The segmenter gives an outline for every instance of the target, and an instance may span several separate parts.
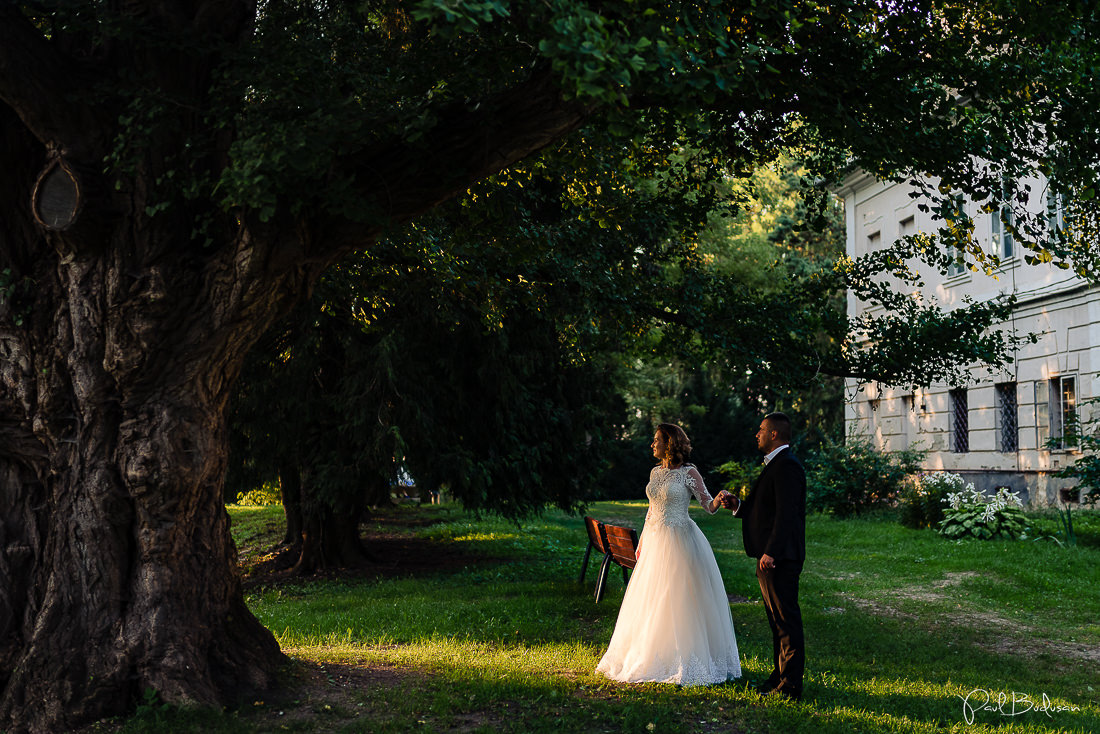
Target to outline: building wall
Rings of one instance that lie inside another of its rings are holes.
[[[1026,265],[1018,246],[1013,257],[1006,258],[993,276],[967,271],[946,276],[926,266],[921,271],[925,284],[918,297],[935,300],[948,309],[961,305],[965,297],[983,301],[1003,293],[1015,293],[1019,300],[1012,319],[1001,327],[1019,334],[1037,333],[1038,343],[1025,345],[1007,371],[997,374],[974,370],[966,392],[969,447],[966,452],[954,451],[951,428],[951,385],[940,384],[909,390],[847,381],[846,425],[849,432],[871,437],[877,447],[888,452],[917,447],[929,450],[923,469],[957,471],[985,492],[1007,485],[1034,505],[1055,504],[1062,488],[1072,488],[1073,482],[1050,476],[1080,456],[1073,447],[1052,450],[1045,444],[1051,430],[1052,407],[1050,389],[1073,382],[1079,419],[1090,417],[1081,402],[1100,394],[1100,289],[1052,265]],[[938,229],[930,214],[920,211],[908,185],[883,183],[864,173],[850,175],[840,192],[846,201],[847,253],[856,258],[907,234]],[[996,395],[998,383],[1016,399],[1017,447],[1009,451],[999,442],[1000,426]],[[995,253],[1001,246],[991,217],[970,204],[967,211],[975,218],[975,236]],[[1041,212],[1046,205],[1042,181],[1032,181],[1033,205]],[[848,313],[856,316],[868,307],[849,293]]]

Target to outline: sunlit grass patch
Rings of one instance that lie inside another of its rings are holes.
[[[771,642],[751,561],[740,548],[740,525],[727,514],[691,513],[713,545],[732,605],[745,679],[714,688],[682,688],[662,684],[622,685],[593,673],[612,631],[623,590],[621,575],[612,573],[604,600],[596,605],[591,594],[599,564],[591,561],[585,585],[576,582],[586,541],[581,519],[554,512],[518,524],[499,520],[476,521],[447,506],[423,509],[430,522],[403,525],[418,513],[376,519],[387,533],[407,533],[446,549],[460,547],[468,564],[398,577],[299,581],[251,591],[247,602],[294,659],[329,670],[362,671],[363,681],[342,689],[351,699],[341,702],[346,731],[596,732],[600,731],[743,732],[1025,732],[1100,731],[1095,655],[1100,602],[1089,590],[1096,582],[1100,550],[1086,546],[1065,549],[1051,542],[950,542],[929,531],[912,531],[884,518],[840,521],[815,515],[808,520],[808,559],[800,594],[809,645],[805,700],[798,705],[758,697],[746,684],[762,679],[771,667]],[[964,721],[964,700],[971,691],[1001,692],[1063,708],[1006,715],[994,709],[974,711],[973,724]],[[642,529],[646,508],[642,501],[593,504],[588,515]],[[315,730],[340,730],[331,711]]]

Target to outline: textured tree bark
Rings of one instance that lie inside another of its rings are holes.
[[[292,461],[286,461],[279,467],[279,478],[286,525],[286,532],[280,545],[301,551],[303,529],[302,506],[302,484],[300,471],[296,463]]]
[[[237,695],[271,686],[282,657],[274,638],[245,608],[221,490],[226,458],[224,411],[229,388],[248,342],[266,326],[278,309],[277,280],[259,278],[248,287],[233,276],[247,271],[257,249],[242,239],[233,258],[216,258],[199,268],[179,263],[169,269],[121,259],[120,252],[170,252],[171,246],[110,244],[105,257],[69,253],[61,238],[51,243],[60,253],[54,273],[40,272],[28,339],[7,339],[2,415],[28,408],[29,420],[7,422],[4,432],[18,434],[1,461],[0,617],[4,689],[0,704],[0,725],[19,731],[54,731],[122,711],[146,687],[174,703],[225,704]]]
[[[11,166],[0,187],[0,265],[7,281],[0,300],[0,730],[56,733],[105,716],[125,713],[144,689],[155,689],[166,702],[220,705],[273,684],[283,658],[273,637],[245,607],[222,492],[226,455],[225,408],[229,391],[248,347],[314,274],[265,269],[271,247],[282,246],[277,237],[256,238],[244,226],[219,249],[203,254],[188,239],[188,213],[164,217],[160,222],[133,215],[147,206],[140,184],[110,199],[115,225],[78,226],[64,233],[43,233],[32,224],[26,204],[44,149],[14,127],[0,108],[0,158]]]

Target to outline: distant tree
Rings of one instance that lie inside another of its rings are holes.
[[[421,493],[444,489],[471,509],[516,518],[541,510],[548,503],[572,511],[588,492],[601,463],[599,451],[609,427],[607,417],[618,413],[617,395],[600,363],[575,361],[563,346],[552,313],[516,303],[499,309],[488,326],[482,304],[467,301],[467,284],[436,271],[398,273],[389,284],[367,278],[371,298],[331,301],[321,295],[334,287],[327,275],[314,299],[272,333],[280,336],[253,353],[246,367],[234,414],[235,451],[231,480],[241,488],[263,477],[278,477],[291,496],[285,503],[288,524],[301,534],[286,541],[297,547],[296,571],[359,565],[372,557],[359,541],[358,526],[368,506],[389,501],[390,488],[404,471],[412,474]],[[337,271],[344,279],[360,270],[344,266]],[[346,281],[334,295],[346,296],[352,286]]]
[[[269,332],[246,362],[231,416],[234,447],[228,484],[231,495],[277,476],[287,491],[288,544],[298,546],[297,571],[364,563],[357,528],[365,507],[385,501],[400,471],[410,470],[423,493],[444,487],[469,510],[519,518],[551,504],[571,511],[591,493],[622,413],[612,366],[634,347],[631,337],[653,318],[647,287],[660,262],[672,259],[683,246],[669,243],[700,227],[718,198],[699,170],[688,172],[674,184],[646,176],[653,163],[618,146],[596,131],[535,160],[534,166],[511,168],[382,243],[370,254],[343,262],[323,276],[312,299]],[[582,192],[607,190],[597,201]],[[621,171],[625,159],[634,173]]]
[[[773,410],[786,410],[796,419],[800,445],[815,445],[828,435],[840,437],[843,423],[843,380],[835,375],[787,368],[782,362],[770,367],[753,360],[750,350],[720,347],[694,333],[684,344],[673,345],[663,340],[663,325],[655,321],[647,338],[637,345],[631,365],[620,374],[628,411],[624,441],[613,451],[610,470],[600,485],[609,497],[639,497],[651,459],[648,448],[656,422],[673,421],[686,426],[695,448],[693,459],[711,486],[722,486],[718,467],[730,461],[754,461],[758,456],[753,438],[761,416]],[[843,213],[837,201],[824,199],[815,210],[807,205],[805,167],[787,153],[744,179],[729,179],[721,189],[722,198],[733,206],[712,211],[697,238],[698,255],[711,275],[727,286],[729,294],[784,303],[788,291],[798,291],[805,280],[827,274],[844,250]],[[806,341],[819,344],[820,369],[835,364],[834,351],[845,325],[843,291],[838,288],[813,305],[814,313],[800,316],[819,325],[817,333]],[[715,320],[726,318],[721,309],[707,304]],[[769,322],[761,317],[759,327],[767,330]]]

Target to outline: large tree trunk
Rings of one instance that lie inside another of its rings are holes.
[[[246,344],[271,319],[275,297],[245,316],[252,299],[193,298],[190,294],[229,284],[233,269],[247,269],[248,247],[242,246],[233,262],[215,262],[202,274],[177,267],[186,276],[173,283],[140,262],[110,263],[99,257],[64,257],[54,273],[40,272],[30,340],[6,340],[5,381],[5,401],[3,415],[27,406],[31,419],[5,424],[6,456],[0,456],[0,587],[0,661],[6,674],[0,708],[0,727],[53,732],[101,716],[122,713],[142,689],[155,689],[163,700],[177,703],[226,704],[228,696],[271,686],[281,657],[276,642],[244,605],[222,492],[226,462],[225,401]]]
[[[291,572],[303,575],[326,569],[364,567],[375,559],[367,552],[362,542],[359,530],[365,507],[363,494],[350,494],[332,503],[325,498],[313,496],[303,501],[300,506],[303,533],[300,555]],[[308,491],[308,472],[305,472],[305,483]]]
[[[117,227],[77,227],[69,232],[44,235],[13,202],[24,203],[42,157],[8,151],[5,159],[28,161],[0,184],[0,253],[15,276],[0,305],[0,730],[56,733],[105,716],[124,714],[144,689],[154,689],[165,702],[219,705],[272,685],[283,657],[273,637],[246,608],[222,494],[227,457],[225,413],[228,395],[247,348],[316,272],[288,270],[278,274],[267,265],[278,237],[255,238],[244,225],[213,253],[195,252],[185,216],[164,217],[164,222],[121,216]],[[140,188],[112,200],[116,212],[141,212],[147,204]]]

